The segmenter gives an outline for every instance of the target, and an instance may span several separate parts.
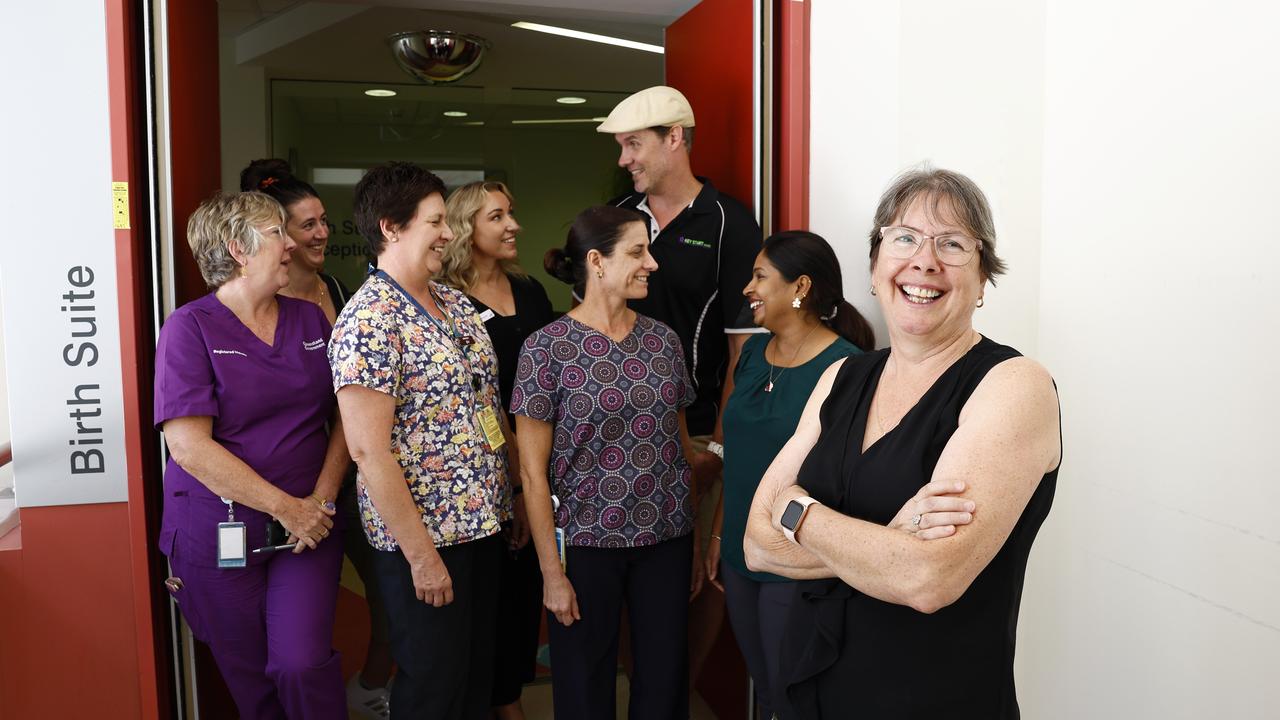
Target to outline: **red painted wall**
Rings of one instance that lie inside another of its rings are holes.
[[[133,559],[126,503],[22,509],[21,550],[0,551],[0,586],[4,586],[5,603],[18,610],[16,616],[5,618],[0,685],[4,703],[0,713],[5,718],[72,717],[124,718],[155,717],[154,709],[144,715],[134,609],[135,594],[131,571]],[[154,694],[145,701],[154,706]]]
[[[755,204],[752,190],[753,146],[753,98],[752,0],[704,0],[666,29],[665,45],[666,83],[684,93],[694,109],[696,128],[692,153],[692,162],[695,173],[709,178],[715,186],[752,208]]]

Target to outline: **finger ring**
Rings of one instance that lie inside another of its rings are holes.
[[[914,528],[918,530],[921,522],[922,516],[921,514],[915,514],[911,519],[911,524]]]

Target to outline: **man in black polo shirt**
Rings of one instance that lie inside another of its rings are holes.
[[[762,233],[753,213],[738,201],[716,190],[707,179],[692,175],[689,154],[693,138],[694,116],[687,99],[675,88],[656,86],[633,94],[619,104],[596,130],[614,135],[621,149],[618,164],[630,173],[635,191],[614,200],[613,204],[635,209],[648,217],[652,254],[660,268],[649,276],[647,298],[630,302],[632,309],[668,324],[682,339],[685,360],[697,391],[697,400],[685,413],[697,450],[694,469],[703,499],[701,516],[714,509],[718,497],[722,452],[721,413],[732,388],[732,371],[747,335],[762,330],[754,325],[742,291],[750,281],[755,259],[762,246]],[[708,594],[690,616],[691,671],[695,675],[719,629],[724,607],[719,595]],[[709,517],[699,524],[705,543],[710,528]]]

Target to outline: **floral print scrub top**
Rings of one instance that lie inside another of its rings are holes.
[[[377,272],[355,293],[337,319],[328,348],[335,391],[347,385],[359,385],[392,395],[397,403],[390,441],[393,453],[403,469],[407,485],[437,546],[449,546],[494,535],[511,515],[511,488],[506,479],[506,448],[489,449],[477,413],[486,406],[500,413],[497,359],[485,327],[464,294],[442,284],[430,283],[438,304],[453,323],[453,329],[431,317],[385,273]],[[366,535],[374,549],[390,551],[398,547],[369,498],[364,478],[358,476],[357,497]]]
[[[511,401],[511,413],[551,423],[554,427],[549,472],[551,489],[561,502],[555,516],[556,526],[565,530],[566,542],[573,546],[611,548],[649,546],[692,532],[691,470],[681,450],[678,413],[697,397],[685,367],[680,339],[668,326],[641,314],[629,335],[619,342],[566,315],[528,337],[520,354]]]

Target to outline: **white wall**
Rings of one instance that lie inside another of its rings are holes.
[[[838,242],[849,297],[868,310],[865,239],[878,195],[897,171],[924,160],[967,173],[990,195],[1010,273],[974,318],[980,330],[1037,358],[1052,370],[1062,390],[1065,457],[1055,505],[1032,554],[1019,631],[1017,672],[1023,715],[1030,718],[1199,717],[1275,718],[1280,696],[1280,531],[1271,509],[1280,503],[1280,476],[1267,452],[1275,445],[1280,316],[1269,293],[1270,270],[1280,266],[1280,212],[1275,169],[1280,163],[1280,57],[1269,44],[1280,9],[1241,0],[1162,4],[1121,1],[988,0],[958,3],[941,0],[815,1],[813,9],[811,218],[815,230]]]

